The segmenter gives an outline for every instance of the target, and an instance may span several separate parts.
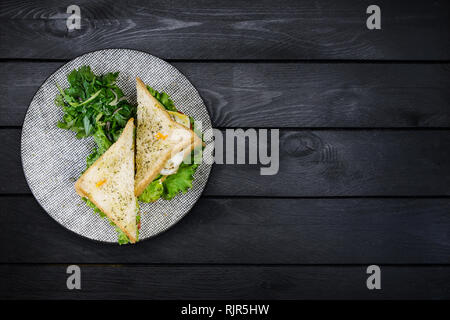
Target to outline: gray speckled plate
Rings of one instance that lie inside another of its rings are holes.
[[[74,59],[60,68],[47,79],[34,96],[26,115],[23,126],[21,142],[21,154],[25,176],[33,194],[37,200],[50,216],[66,228],[78,234],[91,239],[107,242],[117,242],[117,233],[106,219],[102,219],[86,206],[74,189],[74,183],[85,167],[85,159],[95,145],[92,138],[77,140],[73,133],[56,127],[56,122],[62,118],[62,110],[54,104],[54,99],[57,94],[56,82],[64,88],[68,86],[67,75],[70,71],[83,65],[90,65],[95,74],[120,71],[117,83],[131,102],[136,103],[135,77],[139,77],[146,83],[158,90],[168,93],[179,110],[202,122],[202,131],[211,128],[211,121],[206,108],[198,92],[183,74],[167,62],[144,52],[126,49],[108,49],[88,53]],[[202,163],[196,171],[193,186],[186,194],[180,194],[170,201],[160,200],[151,204],[140,203],[141,219],[140,240],[151,237],[166,230],[182,218],[192,207],[201,195],[210,173],[211,165]]]

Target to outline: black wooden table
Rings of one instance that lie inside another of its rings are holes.
[[[355,0],[279,1],[157,1],[132,0],[124,1],[0,1],[0,222],[0,298],[26,298],[267,299],[441,299],[450,297],[450,81],[449,4],[447,0],[425,1],[359,1]],[[175,65],[198,89],[206,104],[215,128],[280,128],[280,172],[273,176],[261,176],[256,165],[215,165],[204,193],[193,209],[181,222],[164,234],[133,246],[105,245],[82,238],[66,230],[50,218],[32,196],[23,174],[20,156],[20,134],[25,113],[33,95],[45,79],[61,65],[80,54],[97,49],[117,47],[140,49],[160,57]],[[66,290],[66,266],[76,264],[82,268],[82,290]],[[372,263],[381,267],[382,290],[368,290],[366,267]],[[81,8],[81,29],[68,32],[66,8],[73,3]],[[366,9],[371,3],[381,7],[381,30],[368,30]]]

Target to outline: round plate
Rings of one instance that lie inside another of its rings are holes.
[[[117,233],[106,219],[102,219],[89,208],[75,192],[74,184],[86,166],[86,158],[95,146],[92,137],[78,140],[73,132],[57,128],[56,125],[63,115],[61,108],[55,105],[54,100],[58,92],[56,82],[64,88],[68,87],[67,76],[72,70],[83,65],[89,65],[95,74],[120,71],[117,83],[127,97],[129,102],[136,104],[135,78],[139,77],[147,84],[159,91],[164,91],[170,96],[179,110],[191,116],[197,121],[201,121],[203,131],[211,128],[211,119],[199,94],[186,77],[170,64],[152,55],[138,51],[126,49],[108,49],[88,53],[78,57],[61,67],[47,79],[34,96],[24,120],[21,142],[21,154],[25,176],[33,195],[50,216],[66,228],[78,234],[91,239],[107,242],[117,242]],[[141,219],[140,240],[151,237],[166,230],[182,218],[192,207],[201,195],[210,173],[211,165],[202,163],[195,172],[193,186],[187,193],[178,195],[170,201],[160,199],[154,203],[140,203]]]

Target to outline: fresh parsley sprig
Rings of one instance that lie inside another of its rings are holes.
[[[110,142],[115,142],[118,138],[128,119],[134,116],[136,112],[136,107],[128,103],[125,98],[122,90],[115,84],[119,73],[117,72],[108,73],[103,75],[95,75],[89,66],[83,66],[78,69],[73,70],[68,76],[69,87],[63,90],[58,83],[57,85],[59,92],[55,99],[55,104],[63,109],[64,114],[62,120],[56,125],[60,128],[75,131],[77,139],[92,136],[101,128],[104,133]]]

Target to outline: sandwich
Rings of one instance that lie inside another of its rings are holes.
[[[113,225],[126,235],[130,243],[135,243],[138,239],[138,227],[140,218],[138,214],[138,207],[137,200],[134,193],[134,174],[135,170],[134,165],[135,150],[134,145],[134,118],[128,119],[128,121],[119,138],[89,167],[75,183],[75,191],[90,204],[106,216],[107,216]]]
[[[162,197],[168,201],[180,192],[186,192],[192,185],[193,175],[198,165],[194,159],[195,151],[204,145],[202,139],[191,128],[194,122],[192,118],[178,111],[165,93],[161,94],[144,84],[138,77],[136,81],[138,109],[137,110],[136,153],[135,195],[143,202],[152,202]]]

